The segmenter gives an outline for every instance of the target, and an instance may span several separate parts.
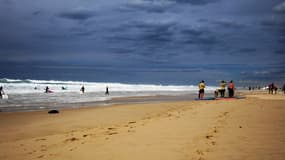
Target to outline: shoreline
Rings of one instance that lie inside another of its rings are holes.
[[[165,95],[145,96],[139,96],[119,97],[114,97],[108,100],[100,101],[89,102],[69,103],[60,103],[62,104],[55,103],[54,105],[46,106],[41,106],[41,104],[38,105],[34,104],[32,105],[36,105],[36,107],[22,106],[9,108],[9,106],[7,107],[0,107],[0,113],[3,112],[7,112],[11,113],[16,112],[29,112],[44,111],[48,111],[53,109],[60,110],[76,109],[85,108],[90,108],[105,107],[114,105],[135,104],[159,103],[168,102],[187,101],[191,101],[195,99],[196,94],[192,93],[192,94],[171,95]]]
[[[2,103],[2,106],[0,106],[0,113],[3,112],[29,112],[40,111],[59,110],[72,109],[89,108],[104,107],[108,106],[122,104],[120,105],[127,104],[135,104],[156,103],[168,102],[187,101],[193,101],[197,98],[197,94],[195,93],[181,93],[183,94],[173,95],[161,95],[137,96],[115,97],[108,97],[111,99],[108,99],[100,101],[88,102],[66,103],[59,103],[53,102],[47,103],[43,103],[37,102],[39,103],[29,104],[29,103],[14,107],[16,105],[7,101],[7,106],[5,106],[5,99]],[[236,92],[236,96],[242,96],[247,91],[243,90],[239,90]],[[208,93],[207,93],[205,97],[206,98],[214,98],[214,94]]]
[[[284,105],[285,95],[268,95],[264,93],[244,93],[247,99],[204,101],[185,101],[133,104],[118,104],[107,107],[97,107],[62,110],[59,114],[48,114],[44,111],[26,112],[1,112],[0,117],[0,159],[27,160],[46,159],[75,160],[81,158],[88,160],[95,159],[120,159],[129,160],[136,159],[140,160],[147,159],[186,159],[212,159],[216,160],[225,159],[275,159],[280,160],[284,159],[285,153],[282,149],[285,144],[285,109]]]

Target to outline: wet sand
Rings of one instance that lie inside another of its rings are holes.
[[[112,105],[108,107],[85,108],[77,109],[61,110],[59,114],[48,114],[44,112],[0,113],[0,160],[31,160],[35,159],[74,160],[81,159],[88,160],[98,159],[102,160],[113,159],[131,160],[136,159],[143,160],[147,159],[194,160],[246,159],[251,160],[269,159],[282,160],[285,156],[285,110],[285,95],[268,95],[262,92],[251,92],[246,94],[247,99],[229,100],[197,101],[153,102],[142,104],[128,104]]]

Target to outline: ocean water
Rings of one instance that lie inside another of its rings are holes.
[[[168,97],[181,97],[193,99],[198,91],[197,85],[168,85],[146,84],[129,84],[125,83],[103,82],[66,81],[48,80],[14,79],[8,79],[4,78],[0,80],[0,86],[3,86],[5,93],[10,97],[7,99],[0,99],[0,108],[1,112],[28,111],[49,109],[66,108],[99,105],[107,105],[115,99],[131,97],[146,97],[138,100],[136,102],[144,101],[150,96],[160,98],[149,98],[154,100],[172,99]],[[205,93],[212,93],[218,87],[212,86],[208,86]],[[85,88],[85,93],[83,94],[79,91],[83,84]],[[54,93],[44,93],[47,86]],[[109,89],[110,95],[105,95],[105,92],[107,85]],[[67,88],[64,91],[61,87]]]

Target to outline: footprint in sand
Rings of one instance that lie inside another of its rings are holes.
[[[169,117],[171,117],[174,116],[170,113],[169,112],[167,116]]]
[[[76,147],[72,148],[70,148],[69,151],[72,151],[78,148]]]
[[[110,127],[109,126],[108,130],[116,130],[116,128]]]
[[[36,141],[43,141],[47,139],[45,138],[41,138],[39,139],[34,140]]]
[[[135,130],[128,130],[128,132],[135,132]]]
[[[196,154],[198,155],[197,160],[205,160],[205,158],[203,156],[205,155],[204,151],[198,149],[197,151],[196,149]],[[196,158],[195,157],[195,159],[196,159]]]
[[[204,155],[204,152],[201,150],[197,149],[196,152],[198,155]]]
[[[221,114],[217,117],[219,118],[223,118],[226,117],[229,113],[230,112],[225,112]]]
[[[69,142],[78,141],[79,139],[75,137],[71,137],[73,138],[69,138],[65,140],[65,142]]]
[[[47,151],[47,147],[48,146],[44,145],[39,146],[41,147],[41,151]]]
[[[205,158],[201,157],[200,156],[198,160],[205,160]]]
[[[206,139],[210,139],[214,137],[213,135],[206,135]]]
[[[128,122],[128,124],[133,124],[137,122],[135,121],[132,121]]]
[[[36,158],[43,158],[44,156],[45,155],[41,155]]]
[[[212,146],[213,145],[216,145],[216,142],[215,141],[211,141]]]
[[[117,132],[110,132],[106,134],[110,135],[114,135],[119,133]]]
[[[217,127],[214,127],[213,130],[214,133],[218,133]]]

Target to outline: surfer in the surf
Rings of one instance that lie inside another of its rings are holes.
[[[233,97],[234,95],[234,89],[235,87],[233,82],[232,79],[228,85],[228,87],[229,97]]]
[[[0,86],[0,97],[1,99],[3,94],[4,96],[4,91],[2,86]]]
[[[45,93],[49,93],[49,88],[50,87],[46,86],[45,91]]]
[[[106,88],[105,95],[109,95],[109,89],[107,85]]]
[[[85,92],[85,88],[84,85],[83,85],[80,90],[83,94]]]
[[[203,99],[204,98],[204,94],[205,84],[203,79],[199,84],[198,86],[199,88],[199,92],[198,97],[199,99]]]

